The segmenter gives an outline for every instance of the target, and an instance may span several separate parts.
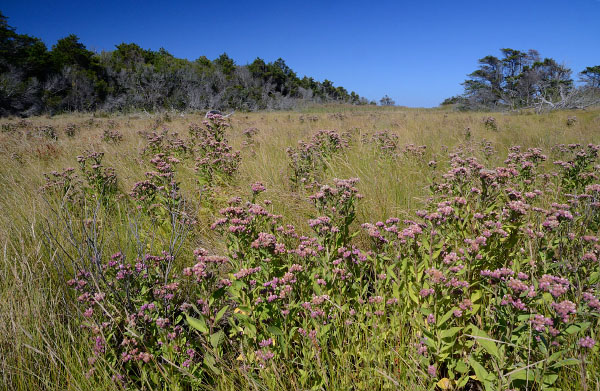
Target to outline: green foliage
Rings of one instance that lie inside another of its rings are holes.
[[[77,66],[83,69],[88,69],[91,65],[93,53],[87,49],[83,43],[79,42],[79,39],[76,35],[72,34],[57,41],[50,52],[50,58],[55,72],[59,72],[66,66]]]
[[[152,51],[143,49],[134,43],[122,43],[116,46],[116,50],[111,53],[112,61],[112,65],[116,71],[123,69],[133,71],[140,65],[152,62],[153,56]]]
[[[465,98],[461,96],[453,96],[449,98],[447,98],[439,105],[444,106],[458,104],[465,103]]]
[[[539,149],[514,147],[504,152],[497,139],[536,140],[548,127],[542,121],[537,134],[515,131],[516,117],[502,118],[500,131],[476,127],[469,141],[416,147],[391,121],[405,117],[387,110],[371,111],[393,130],[364,132],[353,129],[354,138],[332,131],[316,131],[309,143],[322,155],[312,193],[288,192],[284,148],[289,139],[277,140],[255,119],[267,115],[270,123],[296,119],[298,114],[258,114],[230,121],[210,116],[182,138],[171,130],[187,127],[175,116],[160,116],[150,131],[128,131],[117,118],[65,123],[48,122],[56,129],[78,128],[74,138],[54,140],[32,134],[28,142],[71,147],[92,140],[107,153],[98,161],[90,157],[81,171],[72,169],[48,174],[44,197],[50,210],[38,207],[8,243],[3,278],[31,267],[34,286],[24,289],[16,277],[3,302],[15,306],[14,294],[30,304],[32,292],[46,291],[60,303],[32,319],[37,305],[1,319],[18,346],[1,346],[9,360],[0,362],[9,385],[19,389],[35,384],[54,389],[84,386],[91,389],[155,389],[452,389],[592,389],[598,380],[598,269],[598,146],[570,144],[548,149],[548,157]],[[243,150],[241,171],[214,186],[215,197],[205,200],[194,165],[209,145],[230,140],[233,145],[253,139],[256,154]],[[402,210],[403,201],[395,197],[386,212],[375,200],[394,192],[382,181],[382,177],[417,188],[429,181],[431,192],[417,201],[421,211]],[[100,201],[107,171],[102,166],[113,163],[119,173],[119,185],[140,179],[129,194],[117,192],[105,204]],[[319,121],[355,126],[364,112],[313,116],[297,132],[298,138]],[[25,131],[38,132],[41,119],[8,123],[2,136],[10,141]],[[125,137],[121,144],[98,142],[103,130],[123,130]],[[22,163],[7,160],[7,194],[23,183],[9,172]],[[35,330],[45,325],[64,332],[67,340],[58,342],[44,330]],[[577,130],[586,129],[595,113],[578,113]],[[482,121],[487,115],[447,114],[465,118],[465,126]],[[29,247],[36,254],[33,265],[11,255],[25,253]],[[548,119],[560,130],[568,116],[558,112]],[[350,173],[361,174],[362,181],[328,179]],[[403,217],[378,221],[373,216],[390,212]],[[272,184],[267,191],[261,182],[248,185],[257,176]],[[49,370],[42,372],[36,357],[44,357]],[[421,141],[422,123],[417,123],[414,141]],[[24,170],[32,171],[35,160],[27,156]],[[524,116],[517,120],[540,122],[540,117]],[[131,153],[146,140],[146,146],[140,155]],[[399,176],[397,171],[416,172],[413,177]],[[28,332],[19,336],[12,323]],[[35,263],[50,272],[39,275]],[[260,161],[261,155],[270,157],[267,166]],[[73,291],[62,287],[70,278]],[[436,113],[440,121],[448,121],[444,113]],[[275,182],[267,172],[275,167]],[[262,128],[240,130],[253,124]]]
[[[230,77],[231,77],[235,69],[235,64],[234,60],[229,57],[226,53],[222,53],[218,58],[214,60],[214,62],[222,71],[225,76]]]
[[[196,155],[196,170],[201,188],[205,190],[209,190],[217,185],[229,182],[239,167],[240,161],[240,155],[239,151],[234,151],[225,137],[225,129],[230,126],[226,119],[220,115],[216,114],[207,114],[207,120],[203,122],[203,126],[191,125],[189,129],[193,148]]]
[[[269,64],[258,58],[251,64],[239,67],[225,52],[213,61],[203,56],[193,62],[176,58],[164,48],[155,51],[144,49],[134,43],[120,43],[113,52],[94,53],[88,50],[75,34],[59,39],[49,52],[41,40],[17,33],[0,14],[0,115],[20,114],[28,115],[46,112],[53,114],[69,111],[91,111],[101,109],[107,111],[152,110],[168,109],[189,110],[224,109],[253,110],[269,108],[287,108],[307,102],[344,102],[362,104],[367,102],[354,92],[350,93],[342,87],[335,87],[328,79],[321,83],[312,79],[300,80],[292,69],[281,58]]]
[[[478,60],[479,68],[470,74],[468,79],[463,83],[465,92],[460,98],[461,108],[473,109],[492,108],[514,108],[531,107],[535,104],[558,102],[573,89],[573,81],[571,77],[571,70],[559,64],[553,58],[546,58],[542,60],[536,49],[525,52],[509,48],[505,48],[501,50],[503,57],[499,58],[489,55]]]
[[[321,175],[327,164],[328,159],[348,146],[349,140],[348,134],[341,135],[334,131],[330,130],[320,130],[315,134],[310,142],[299,141],[298,147],[286,149],[289,159],[289,166],[291,170],[290,181],[293,189],[312,186],[320,180]]]
[[[89,151],[82,155],[77,157],[81,172],[86,181],[86,185],[82,188],[89,199],[92,205],[99,203],[108,208],[110,207],[118,191],[117,182],[117,178],[113,168],[101,166],[104,155],[103,153]]]
[[[399,344],[410,346],[414,369],[425,374],[430,388],[499,390],[528,387],[537,390],[554,390],[568,368],[580,368],[581,383],[587,384],[585,366],[599,353],[595,344],[599,320],[597,231],[599,226],[597,164],[599,146],[557,146],[552,153],[567,160],[553,162],[563,170],[550,177],[542,166],[547,157],[538,149],[511,148],[504,166],[490,170],[460,149],[449,154],[448,170],[431,184],[431,196],[416,217],[402,222],[397,218],[362,225],[371,247],[365,250],[356,239],[356,205],[362,197],[356,187],[359,179],[335,180],[332,186],[322,184],[309,199],[314,207],[307,234],[301,235],[272,210],[271,200],[260,201],[265,188],[260,182],[252,185],[249,199],[232,198],[211,227],[222,236],[226,250],[222,256],[199,247],[194,253],[195,264],[179,270],[173,266],[191,223],[175,172],[175,159],[166,134],[150,136],[148,152],[158,152],[149,160],[155,168],[130,194],[138,214],[135,244],[127,246],[129,253],[117,252],[109,258],[92,256],[89,267],[82,262],[70,284],[79,294],[84,325],[95,348],[90,360],[90,376],[100,369],[110,371],[127,388],[212,386],[228,369],[228,365],[240,365],[248,376],[273,376],[279,365],[297,375],[300,388],[321,387],[331,376],[328,361],[377,328],[370,342],[379,354],[386,354],[384,347]],[[226,145],[224,120],[219,116],[210,116],[203,127],[191,126],[192,153],[202,157],[216,145]],[[101,167],[102,154],[88,154],[81,167],[91,199],[108,199],[112,183],[110,173]],[[314,135],[312,146],[325,162],[347,144],[336,132],[322,131]],[[48,176],[48,194],[59,198],[74,197],[72,172]],[[355,371],[370,364],[368,348],[354,355]],[[80,255],[91,245],[96,255],[108,252],[71,235]],[[82,239],[99,228],[83,226]],[[157,235],[162,238],[155,246],[144,245]],[[218,172],[218,159],[212,159],[214,172]],[[70,213],[86,213],[85,208]]]
[[[589,86],[593,88],[600,88],[600,65],[595,65],[597,66],[586,67],[580,74],[581,79]]]

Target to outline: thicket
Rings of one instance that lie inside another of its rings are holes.
[[[445,100],[441,105],[456,104],[460,109],[469,110],[490,110],[534,108],[538,111],[544,111],[556,109],[582,109],[600,103],[600,66],[589,66],[579,73],[581,84],[576,86],[572,77],[572,70],[551,58],[542,58],[538,51],[532,49],[525,52],[504,47],[501,59],[490,54],[478,60],[479,66],[476,70],[468,75],[468,79],[463,83],[464,91],[462,95],[452,97]]]
[[[16,33],[15,29],[8,25],[7,18],[0,12],[0,116],[15,115],[28,116],[43,113],[55,113],[75,111],[117,111],[173,109],[181,110],[228,109],[248,110],[292,108],[304,102],[337,102],[366,105],[366,100],[340,86],[335,87],[330,80],[317,81],[310,77],[299,78],[283,59],[268,63],[259,58],[247,65],[238,65],[225,53],[211,61],[203,55],[194,61],[176,58],[163,48],[157,51],[146,50],[133,43],[119,43],[114,51],[95,53],[87,49],[74,34],[61,39],[49,50],[39,38]]]

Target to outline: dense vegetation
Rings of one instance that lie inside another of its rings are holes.
[[[402,109],[386,94],[378,106],[327,81],[300,78],[280,59],[270,64],[259,58],[241,67],[225,54],[212,61],[204,57],[191,61],[123,42],[112,52],[92,53],[73,34],[60,40],[49,50],[40,39],[16,33],[0,12],[0,116],[14,116],[0,121],[0,390],[362,390],[403,389],[481,391],[600,390],[600,179],[599,110],[501,114]],[[600,100],[600,65],[584,69],[577,86],[568,68],[534,51],[502,50],[502,58],[486,56],[464,84],[465,94],[444,101],[466,110],[495,110],[588,108]],[[305,105],[301,112],[248,113],[259,109],[285,109]],[[245,111],[228,116],[203,111],[209,108]],[[337,104],[306,107],[309,102]]]
[[[542,58],[536,50],[531,50],[524,52],[514,49],[507,48],[501,49],[502,55],[501,59],[490,54],[478,60],[479,68],[470,74],[464,84],[464,94],[447,99],[441,104],[458,104],[461,109],[508,109],[535,108],[539,111],[550,109],[584,108],[600,102],[600,66],[588,67],[580,72],[581,86],[575,86],[571,75],[573,71],[551,58]]]
[[[301,78],[281,59],[268,63],[258,58],[248,65],[238,65],[225,53],[212,61],[203,56],[194,61],[176,58],[164,49],[156,51],[146,50],[133,43],[117,45],[115,51],[96,53],[88,50],[74,34],[61,39],[49,50],[39,38],[16,33],[8,24],[6,17],[0,13],[0,116],[13,115],[28,116],[43,113],[55,113],[77,111],[119,111],[173,109],[179,110],[234,109],[246,110],[290,108],[310,102],[322,103],[331,102],[366,104],[366,100],[340,86],[336,88],[330,80],[320,82],[308,77]]]
[[[166,116],[98,118],[76,115],[3,121],[0,136],[0,238],[3,251],[0,272],[0,387],[13,390],[150,390],[203,389],[308,390],[449,389],[460,390],[594,390],[600,386],[600,241],[600,166],[597,141],[600,111],[558,112],[542,115],[500,115],[337,105],[308,112],[250,113],[230,117]]]

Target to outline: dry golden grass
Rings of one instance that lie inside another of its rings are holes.
[[[330,160],[324,179],[358,177],[360,191],[365,197],[360,206],[358,222],[375,221],[391,216],[402,216],[418,207],[430,181],[427,161],[438,159],[460,146],[472,149],[474,155],[493,166],[501,164],[510,146],[539,147],[548,152],[555,143],[600,143],[600,109],[572,112],[556,112],[544,115],[488,113],[461,113],[438,109],[428,110],[420,109],[331,106],[311,109],[303,112],[236,113],[232,117],[228,136],[235,149],[242,150],[242,163],[236,181],[220,189],[214,202],[217,206],[231,195],[247,194],[250,182],[262,181],[268,189],[276,211],[284,215],[287,221],[303,226],[310,211],[306,196],[290,190],[288,159],[285,148],[296,146],[299,140],[308,140],[319,129],[332,129],[353,134],[353,145]],[[143,178],[148,166],[140,154],[147,141],[138,133],[166,128],[187,138],[189,124],[203,121],[202,115],[171,115],[167,122],[164,115],[120,115],[109,118],[95,118],[90,115],[74,114],[30,119],[26,127],[0,133],[0,242],[2,249],[0,274],[0,387],[28,390],[40,387],[48,389],[89,389],[90,385],[83,376],[85,346],[77,339],[77,330],[71,329],[54,270],[44,262],[43,240],[36,228],[44,214],[44,202],[38,190],[44,182],[44,173],[77,166],[76,157],[88,149],[105,153],[104,164],[115,168],[121,191],[128,192],[134,183]],[[427,152],[422,159],[385,159],[369,144],[363,144],[360,140],[385,129],[398,135],[399,145],[427,145]],[[207,227],[212,222],[214,209],[198,209],[198,242],[207,247],[221,246]],[[185,197],[198,200],[193,168],[184,166],[179,172]],[[102,141],[103,130],[113,127],[123,135],[123,140],[117,143]],[[58,140],[53,140],[37,133],[34,128],[49,124],[57,130]],[[243,130],[252,127],[259,128],[252,147],[244,146]],[[489,129],[484,124],[484,118],[494,116],[499,129]],[[64,131],[69,124],[75,124],[78,129],[73,137],[68,137]],[[489,143],[498,153],[486,158],[483,145]],[[19,119],[2,119],[0,125],[17,123]],[[567,117],[578,117],[572,126],[567,126]],[[111,387],[94,383],[95,388]]]
[[[424,165],[409,161],[381,160],[371,148],[360,143],[361,138],[386,129],[398,136],[400,144],[427,145],[426,163],[466,143],[474,149],[474,155],[483,158],[481,143],[488,140],[498,153],[492,157],[498,165],[510,146],[539,147],[547,152],[555,144],[599,142],[600,111],[556,112],[547,115],[486,113],[459,113],[450,111],[394,108],[358,108],[332,106],[330,112],[300,112],[242,113],[232,115],[229,137],[235,148],[243,151],[242,165],[237,182],[230,185],[236,189],[247,189],[248,184],[260,179],[277,197],[271,196],[284,215],[295,216],[302,210],[297,195],[290,192],[286,148],[296,146],[299,140],[308,140],[318,129],[333,129],[341,132],[353,130],[355,146],[332,161],[325,179],[336,177],[357,177],[361,179],[360,189],[366,197],[361,212],[364,219],[375,220],[413,208],[427,185]],[[189,124],[203,121],[200,115],[171,115],[170,122],[156,122],[164,116],[127,115],[108,118],[93,118],[87,114],[32,118],[32,126],[52,125],[57,131],[59,140],[55,141],[34,134],[28,137],[22,133],[0,133],[0,196],[2,208],[11,212],[2,214],[0,238],[7,240],[7,229],[17,221],[33,219],[40,207],[37,191],[43,183],[43,173],[77,166],[76,157],[87,149],[105,153],[105,165],[115,167],[122,189],[128,191],[133,183],[142,178],[146,167],[140,154],[147,140],[137,133],[165,127],[187,138]],[[102,131],[109,128],[111,121],[124,138],[122,142],[116,143],[102,141]],[[242,131],[250,127],[259,128],[254,147],[244,148]],[[193,173],[191,169],[182,172],[182,179],[189,192],[193,190]],[[496,118],[498,130],[485,128],[483,120],[490,115]],[[68,124],[77,124],[79,129],[74,137],[67,137],[63,131]],[[575,125],[567,126],[567,117],[577,116]],[[2,124],[18,120],[1,120]]]

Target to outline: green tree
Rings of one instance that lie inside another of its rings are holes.
[[[462,105],[468,108],[480,108],[509,107],[514,108],[531,106],[536,101],[545,100],[550,102],[558,100],[572,89],[571,69],[557,63],[554,59],[548,58],[541,60],[538,51],[530,50],[526,52],[508,48],[503,48],[501,58],[489,55],[478,60],[479,66],[476,70],[468,75],[468,79],[463,83],[464,91]]]
[[[231,77],[231,76],[235,70],[235,64],[234,60],[230,58],[227,54],[228,53],[222,53],[218,58],[214,60],[214,62],[217,66],[223,73],[225,75],[229,77]]]
[[[116,45],[116,49],[112,53],[113,66],[118,70],[122,69],[133,70],[137,66],[141,64],[145,64],[153,60],[153,55],[151,51],[142,49],[141,47],[134,43],[123,43]]]
[[[276,61],[267,65],[267,76],[275,85],[275,89],[283,95],[294,95],[299,85],[299,81],[295,73],[285,62],[282,58],[278,58]]]
[[[23,73],[25,78],[31,77],[35,77],[41,80],[45,79],[49,58],[46,45],[39,39],[26,35],[17,34],[14,28],[8,25],[7,19],[0,11],[0,72],[6,72],[11,66]]]
[[[252,62],[252,63],[248,65],[248,69],[252,75],[252,76],[257,78],[264,79],[268,71],[267,65],[264,60],[258,57]]]
[[[66,66],[71,66],[75,65],[88,70],[92,61],[93,52],[87,50],[83,43],[79,42],[79,39],[76,35],[72,34],[59,40],[51,49],[50,56],[53,66],[55,72],[59,72]]]
[[[594,88],[600,88],[600,64],[595,66],[587,67],[579,74],[582,81],[588,86]]]
[[[280,58],[270,64],[259,58],[245,66],[238,66],[225,52],[213,61],[203,55],[194,61],[177,58],[163,48],[156,51],[144,49],[134,43],[120,43],[112,52],[92,53],[73,33],[57,41],[50,51],[40,39],[17,33],[0,12],[0,115],[16,114],[31,115],[43,112],[56,113],[75,110],[122,110],[174,108],[180,109],[235,108],[248,110],[291,107],[301,100],[316,102],[336,101],[366,104],[367,100],[328,80],[321,82],[309,77],[298,78],[297,74]]]

